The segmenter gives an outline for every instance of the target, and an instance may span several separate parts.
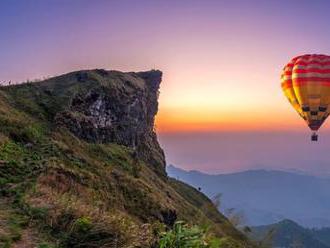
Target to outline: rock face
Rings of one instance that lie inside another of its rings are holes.
[[[165,161],[164,154],[158,143],[156,135],[154,131],[154,119],[158,109],[158,98],[162,72],[157,70],[134,73],[133,72],[125,73],[116,71],[96,70],[74,72],[35,84],[34,97],[36,102],[45,109],[45,113],[51,113],[48,118],[60,128],[65,127],[76,136],[89,142],[102,143],[115,143],[133,148],[138,156],[153,166],[155,170],[165,175]]]

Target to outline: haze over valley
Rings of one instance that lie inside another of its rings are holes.
[[[246,225],[255,226],[271,224],[287,219],[292,220],[303,226],[313,228],[325,227],[330,226],[330,178],[324,178],[281,171],[259,170],[252,170],[228,174],[220,174],[212,175],[206,174],[196,171],[184,171],[171,165],[167,167],[167,171],[170,175],[198,188],[212,199],[221,193],[220,204],[220,208],[224,213],[228,210],[233,208],[235,213],[242,215],[242,225]]]

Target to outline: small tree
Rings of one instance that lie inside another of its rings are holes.
[[[221,205],[221,203],[222,193],[219,193],[213,197],[212,201],[214,205],[217,209],[220,209]]]

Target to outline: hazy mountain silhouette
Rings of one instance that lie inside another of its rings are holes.
[[[266,245],[273,247],[290,248],[294,247],[305,248],[329,248],[330,246],[329,238],[325,238],[326,236],[330,237],[330,230],[327,228],[315,230],[304,228],[296,223],[290,220],[286,219],[274,224],[262,226],[254,227],[251,228],[252,231],[250,237]]]
[[[222,194],[220,208],[223,210],[230,208],[234,208],[238,211],[243,212],[246,224],[251,225],[264,225],[271,224],[286,219],[291,219],[303,226],[308,227],[321,227],[330,226],[330,179],[281,171],[254,170],[228,174],[209,175],[196,171],[185,171],[171,165],[167,167],[167,171],[170,176],[177,178],[197,188],[212,198],[218,194]]]

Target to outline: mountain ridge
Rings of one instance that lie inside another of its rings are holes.
[[[293,221],[288,219],[285,219],[279,222],[269,225],[265,225],[261,226],[251,227],[250,237],[272,247],[279,247],[288,248],[292,247],[311,248],[330,248],[330,243],[328,237],[330,233],[329,228],[317,229],[310,229],[304,228]]]
[[[221,206],[222,211],[233,208],[244,215],[247,225],[258,225],[274,223],[286,218],[292,219],[302,225],[309,227],[324,227],[330,225],[329,213],[330,201],[328,201],[330,194],[327,189],[330,185],[330,179],[281,171],[255,170],[244,172],[214,175],[210,176],[204,173],[194,172],[189,172],[169,166],[167,170],[170,176],[177,178],[186,182],[197,188],[201,188],[201,191],[212,198],[220,194],[222,195]],[[309,210],[314,208],[314,212]]]
[[[222,173],[218,173],[214,174],[201,171],[197,170],[187,170],[179,168],[172,164],[167,165],[168,170],[169,169],[174,169],[178,171],[199,174],[206,176],[210,176],[213,177],[225,175],[227,176],[234,175],[238,175],[248,173],[252,173],[250,174],[257,173],[262,173],[287,174],[297,175],[320,178],[327,179],[327,178],[322,177],[314,175],[304,171],[298,170],[289,170],[263,169],[250,169],[234,172]]]

